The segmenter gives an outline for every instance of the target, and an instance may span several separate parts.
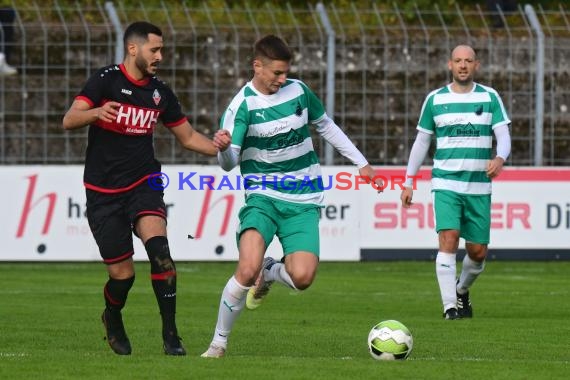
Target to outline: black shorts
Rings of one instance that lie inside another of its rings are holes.
[[[155,215],[166,219],[166,209],[163,197],[163,191],[154,190],[145,182],[125,193],[110,194],[98,192],[86,189],[87,207],[87,219],[103,260],[107,264],[113,264],[127,259],[133,256],[134,252],[133,245],[133,236],[135,223],[138,218],[145,215]]]

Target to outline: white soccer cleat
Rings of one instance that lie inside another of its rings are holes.
[[[263,262],[262,268],[258,277],[255,284],[249,290],[246,299],[246,307],[251,310],[253,310],[257,308],[261,305],[262,301],[268,294],[273,281],[265,281],[264,271],[269,269],[273,265],[277,262],[277,261],[270,257],[266,257]]]
[[[226,351],[226,348],[216,345],[212,343],[207,350],[207,351],[202,354],[201,353],[201,357],[206,358],[220,358],[224,356]]]

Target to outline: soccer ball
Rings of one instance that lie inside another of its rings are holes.
[[[377,360],[402,360],[407,358],[411,352],[413,347],[413,339],[411,334],[407,327],[399,321],[393,320],[385,320],[375,325],[370,331],[368,338],[368,343],[369,351],[372,357]]]

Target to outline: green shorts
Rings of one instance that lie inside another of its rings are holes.
[[[267,248],[276,235],[282,246],[284,255],[299,251],[307,251],[319,256],[320,251],[319,228],[319,206],[298,204],[279,200],[264,196],[254,195],[247,198],[245,204],[239,212],[239,219],[240,223],[236,235],[239,246],[239,239],[242,233],[248,229],[255,229],[263,236]]]
[[[490,239],[491,205],[491,195],[468,195],[447,191],[432,191],[436,229],[437,233],[442,230],[456,230],[460,231],[460,236],[467,241],[480,244],[488,244]]]

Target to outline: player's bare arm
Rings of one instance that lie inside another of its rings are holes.
[[[94,122],[98,119],[107,122],[112,122],[117,117],[119,109],[121,105],[120,103],[111,101],[106,103],[100,107],[93,108],[85,101],[77,98],[72,104],[70,108],[66,113],[63,119],[63,128],[67,130],[71,130],[84,127]]]
[[[405,208],[409,208],[412,204],[413,192],[413,188],[411,187],[405,187],[402,191],[400,199],[401,199],[402,207]]]
[[[174,134],[177,139],[186,149],[210,156],[216,156],[218,152],[218,149],[212,140],[193,129],[193,128],[188,121],[178,126],[170,128],[170,131]],[[228,146],[220,145],[224,150]],[[229,140],[227,144],[229,145]]]
[[[502,158],[498,156],[491,160],[489,161],[487,167],[487,176],[492,179],[499,175],[501,173],[503,166],[504,162],[503,158]]]
[[[214,145],[220,152],[224,151],[230,146],[231,142],[231,136],[230,132],[224,129],[219,129],[221,130],[216,131],[215,136],[214,134],[213,141]]]
[[[379,193],[383,191],[384,187],[384,185],[382,179],[376,176],[376,172],[375,171],[370,164],[365,166],[359,169],[359,174],[360,176],[370,180],[372,183],[373,181],[372,185]]]

